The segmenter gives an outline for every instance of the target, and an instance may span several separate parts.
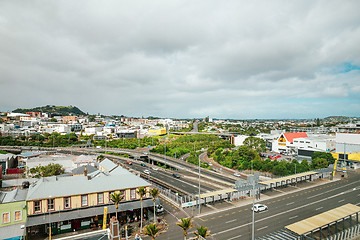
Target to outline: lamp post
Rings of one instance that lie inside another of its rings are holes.
[[[198,159],[199,161],[199,216],[200,214],[200,210],[201,202],[200,193],[201,195],[200,188],[200,168],[201,170],[200,165],[200,158]]]

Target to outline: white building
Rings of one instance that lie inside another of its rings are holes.
[[[334,150],[336,146],[335,141],[335,136],[327,135],[309,135],[308,137],[304,138],[297,138],[293,140],[293,147],[294,147],[298,149],[312,149],[316,151],[330,152],[330,151]]]

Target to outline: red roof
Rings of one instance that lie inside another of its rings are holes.
[[[299,138],[308,137],[308,135],[304,132],[298,132],[294,133],[286,133],[282,134],[284,135],[284,137],[288,140],[286,141],[293,142],[294,137],[295,138]]]

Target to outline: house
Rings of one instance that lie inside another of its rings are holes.
[[[76,167],[87,165],[97,166],[96,156],[92,155],[81,155],[72,159],[73,163],[77,166]]]
[[[99,164],[99,170],[103,171],[104,172],[110,172],[117,167],[119,166],[110,160],[106,158]]]
[[[139,219],[140,213],[140,198],[137,192],[137,188],[144,187],[148,190],[151,184],[126,170],[119,174],[111,174],[98,171],[88,174],[85,171],[83,175],[69,176],[58,176],[42,178],[30,185],[27,197],[27,229],[29,238],[37,233],[44,233],[48,232],[49,223],[51,223],[52,229],[52,233],[55,234],[98,226],[102,224],[103,218],[104,207],[107,207],[107,213],[114,217],[116,209],[114,205],[110,200],[110,195],[115,192],[122,193],[125,197],[119,205],[119,213],[118,217],[121,222],[130,222]],[[148,192],[143,201],[144,213],[147,214],[147,208],[152,207],[153,203]]]
[[[27,217],[26,206],[26,201],[25,201],[27,193],[27,189],[21,189],[17,188],[10,192],[0,192],[0,214],[1,218],[0,225],[0,239],[24,239],[26,234],[25,229],[25,225]]]
[[[2,170],[5,174],[7,169],[16,168],[18,163],[16,155],[9,153],[5,154],[0,154],[0,166],[2,166]]]

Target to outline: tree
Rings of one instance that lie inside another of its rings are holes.
[[[187,232],[190,228],[194,227],[193,222],[191,218],[180,218],[181,222],[177,223],[177,225],[183,229],[184,240],[186,240]]]
[[[266,150],[266,144],[264,140],[256,137],[249,137],[245,139],[243,144],[246,145],[255,150],[258,152],[262,152]]]
[[[157,227],[157,226],[156,222],[154,225],[154,223],[150,223],[150,224],[145,226],[144,229],[144,234],[151,237],[152,240],[155,240],[155,238],[158,233],[161,229],[162,228]]]
[[[125,196],[123,195],[120,194],[122,193],[114,193],[110,195],[110,197],[111,201],[115,204],[116,212],[116,218],[118,221],[118,204],[123,200]]]
[[[331,153],[325,152],[314,152],[312,156],[312,160],[316,158],[322,158],[326,159],[329,164],[334,164],[335,160],[335,159]]]
[[[159,196],[160,192],[158,188],[154,188],[149,191],[152,197],[153,197],[154,213],[154,225],[156,222],[156,211],[155,206],[156,198]]]
[[[198,228],[197,229],[197,233],[195,230],[194,234],[196,235],[196,239],[199,239],[201,237],[205,239],[210,235],[210,230],[209,232],[207,227],[200,226],[202,227]]]
[[[54,164],[52,163],[46,166],[37,166],[28,170],[28,173],[32,174],[35,178],[46,177],[59,175],[64,173],[65,171],[62,165],[58,164]]]
[[[137,191],[138,195],[140,196],[141,206],[141,224],[140,231],[142,231],[143,215],[143,198],[146,194],[147,192],[145,187],[140,187]]]
[[[313,159],[310,165],[311,170],[312,169],[316,169],[325,168],[328,166],[328,161],[326,159],[322,158],[316,158],[314,159]]]

